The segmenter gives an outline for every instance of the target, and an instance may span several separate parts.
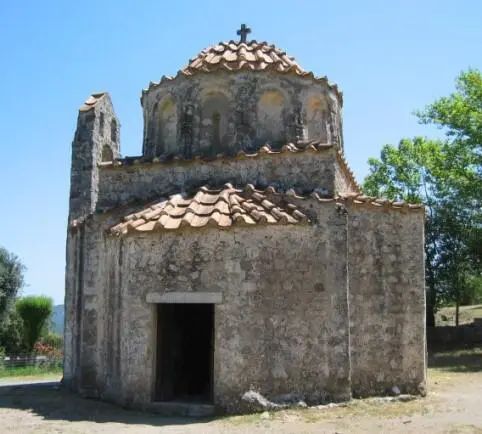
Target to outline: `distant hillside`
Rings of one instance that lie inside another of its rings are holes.
[[[52,318],[53,328],[54,331],[59,334],[63,334],[64,330],[64,305],[57,305],[55,306],[54,306]]]

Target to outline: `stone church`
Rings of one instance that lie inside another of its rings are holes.
[[[80,108],[73,142],[66,267],[65,384],[80,394],[138,408],[196,411],[246,412],[246,392],[255,391],[272,402],[295,395],[309,404],[385,393],[395,387],[406,393],[424,393],[426,376],[424,265],[424,207],[363,196],[344,156],[342,122],[343,95],[336,85],[305,70],[285,52],[271,44],[246,39],[250,30],[243,24],[237,41],[221,42],[203,50],[173,77],[165,76],[142,91],[141,101],[144,123],[142,156],[120,157],[120,124],[108,93],[92,94]]]

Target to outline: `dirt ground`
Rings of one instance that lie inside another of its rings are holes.
[[[160,433],[172,434],[177,433],[274,433],[278,434],[299,433],[421,433],[482,433],[482,346],[468,350],[435,353],[430,359],[429,380],[429,396],[407,402],[388,402],[379,399],[355,400],[343,406],[320,409],[289,410],[280,412],[202,420],[165,418],[150,414],[124,410],[115,406],[91,400],[84,400],[58,387],[34,386],[0,386],[0,433],[32,433],[87,433],[91,434],[102,433],[110,434],[137,433],[141,434]]]

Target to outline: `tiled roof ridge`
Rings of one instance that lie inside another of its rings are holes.
[[[125,157],[107,162],[100,162],[98,166],[105,167],[118,167],[130,165],[147,164],[165,164],[173,162],[182,162],[189,163],[203,161],[210,161],[226,159],[241,159],[258,158],[267,155],[296,154],[296,153],[319,152],[330,149],[334,146],[333,144],[317,142],[316,140],[297,144],[289,143],[285,145],[278,150],[273,150],[268,144],[261,147],[258,151],[254,152],[239,151],[236,155],[231,156],[226,154],[220,153],[213,156],[206,156],[196,155],[191,158],[187,158],[181,155],[150,157],[139,156],[131,157]]]
[[[196,192],[200,191],[210,194],[216,194],[227,188],[232,188],[234,192],[245,192],[255,197],[259,197],[260,194],[266,196],[267,200],[272,200],[277,197],[282,200],[285,197],[295,200],[305,200],[314,199],[321,203],[338,203],[383,210],[395,210],[403,212],[419,212],[425,209],[423,204],[414,204],[401,201],[395,201],[352,192],[340,193],[335,197],[326,197],[315,191],[306,195],[298,194],[295,189],[282,190],[272,185],[261,189],[257,188],[252,184],[245,185],[244,188],[235,188],[232,184],[228,183],[221,187],[217,188],[205,186],[200,187],[191,193],[192,199],[194,199]],[[144,205],[143,210],[139,212],[130,214],[124,217],[124,221],[147,210],[156,208],[159,204],[159,200],[154,201],[150,200],[147,205]],[[69,225],[70,229],[74,229],[82,226],[90,215],[72,220]],[[117,233],[115,227],[110,229],[112,233]],[[112,211],[112,209],[102,211],[105,212]],[[171,195],[171,197],[176,196],[183,196],[181,195]]]
[[[355,191],[357,193],[361,193],[361,189],[360,186],[356,180],[355,176],[351,168],[342,151],[338,151],[337,154],[337,160],[340,165],[341,168],[347,176],[349,181],[350,181],[352,187]]]
[[[184,227],[199,228],[207,226],[225,229],[235,224],[250,226],[262,224],[296,224],[308,222],[308,217],[294,205],[290,204],[286,206],[270,201],[270,195],[274,190],[269,188],[262,192],[251,185],[247,185],[244,189],[235,188],[232,184],[228,183],[221,188],[200,187],[191,197],[181,194],[171,195],[169,199],[165,200],[124,217],[122,222],[114,226],[110,230],[111,234],[116,235],[125,234],[129,232],[148,232],[158,230],[174,230]]]
[[[89,97],[83,104],[80,108],[79,111],[83,112],[87,111],[91,109],[106,95],[107,95],[107,92],[97,92],[99,93],[94,93],[89,96]]]
[[[363,193],[353,192],[339,193],[335,198],[326,198],[319,195],[318,193],[314,192],[309,195],[320,202],[341,202],[355,205],[356,206],[364,206],[405,211],[413,211],[424,210],[425,208],[423,204],[414,204],[402,201],[397,201],[365,195]],[[302,199],[306,197],[296,195],[296,193],[292,196]]]
[[[340,202],[363,206],[366,205],[378,208],[384,207],[387,208],[405,210],[418,210],[425,209],[424,204],[420,203],[418,204],[402,201],[398,201],[366,195],[360,192],[340,192],[334,197],[328,197],[321,195],[316,191],[314,191],[306,195],[298,194],[294,188],[289,189],[284,191],[271,185],[263,189],[256,189],[253,184],[247,184],[245,189],[250,189],[255,192],[270,195],[291,197],[294,199],[298,199],[302,200],[313,199],[323,203],[335,203]]]
[[[342,94],[337,85],[329,82],[327,76],[317,77],[311,72],[305,70],[296,62],[294,57],[290,56],[284,51],[274,45],[264,41],[260,42],[253,40],[246,42],[235,41],[231,40],[226,42],[221,41],[200,51],[196,57],[189,59],[187,66],[177,72],[176,76],[162,76],[159,82],[150,82],[148,88],[142,90],[141,102],[145,94],[151,90],[167,82],[171,83],[182,76],[188,77],[201,73],[209,73],[221,70],[229,72],[248,71],[272,71],[283,74],[294,74],[301,77],[309,78],[316,82],[320,82],[325,84],[335,91],[341,104],[343,100]]]

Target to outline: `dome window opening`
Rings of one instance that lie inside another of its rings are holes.
[[[221,143],[221,139],[220,135],[221,133],[220,129],[221,119],[221,115],[218,111],[214,111],[212,115],[212,144],[215,148],[219,147]]]
[[[114,143],[118,142],[117,141],[117,121],[114,119],[112,119],[111,124],[111,141]]]

